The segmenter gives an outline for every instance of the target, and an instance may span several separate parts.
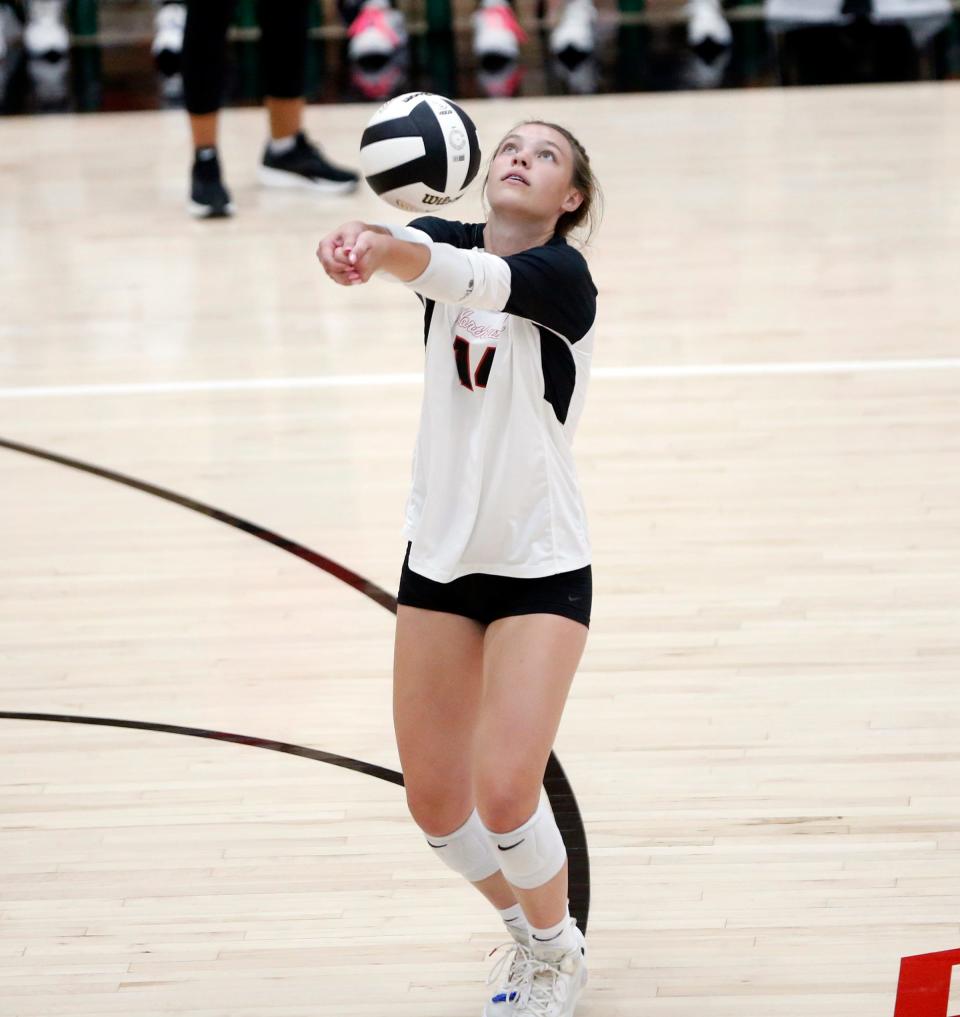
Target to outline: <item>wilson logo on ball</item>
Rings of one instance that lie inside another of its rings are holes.
[[[461,108],[446,98],[429,93],[409,93],[395,98],[382,105],[374,114],[363,133],[360,146],[360,163],[365,179],[375,193],[395,207],[408,210],[425,210],[452,203],[461,197],[479,172],[481,154],[475,125]]]

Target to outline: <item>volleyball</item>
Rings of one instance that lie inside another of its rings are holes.
[[[461,108],[445,97],[427,92],[412,92],[395,97],[379,107],[364,130],[360,145],[360,164],[365,179],[374,192],[394,207],[407,211],[432,211],[452,203],[461,197],[478,173],[481,155],[475,124]]]

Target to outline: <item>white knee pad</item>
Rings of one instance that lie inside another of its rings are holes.
[[[560,871],[567,858],[565,846],[551,809],[546,801],[542,800],[537,809],[529,820],[517,829],[506,833],[495,833],[487,831],[503,874],[510,883],[522,889],[533,889],[546,883]]]
[[[427,842],[434,852],[448,867],[464,876],[469,882],[478,882],[491,876],[499,870],[499,865],[495,850],[490,843],[488,835],[475,809],[464,824],[451,834],[441,837],[426,835]]]

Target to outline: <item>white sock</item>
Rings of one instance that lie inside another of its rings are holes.
[[[572,950],[578,945],[573,933],[568,908],[562,920],[555,925],[548,928],[540,928],[530,925],[531,947],[535,955],[540,957],[557,953],[566,953]]]
[[[526,918],[519,903],[504,909],[497,909],[510,935],[516,940],[525,944],[528,940],[529,928]]]
[[[296,134],[281,138],[271,139],[269,143],[270,152],[275,155],[281,155],[293,149],[296,142]]]

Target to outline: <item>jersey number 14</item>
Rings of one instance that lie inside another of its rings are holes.
[[[464,387],[472,391],[476,388],[486,388],[496,349],[494,346],[488,346],[484,352],[476,368],[471,377],[470,352],[470,342],[460,337],[456,337],[453,344],[459,380]]]

